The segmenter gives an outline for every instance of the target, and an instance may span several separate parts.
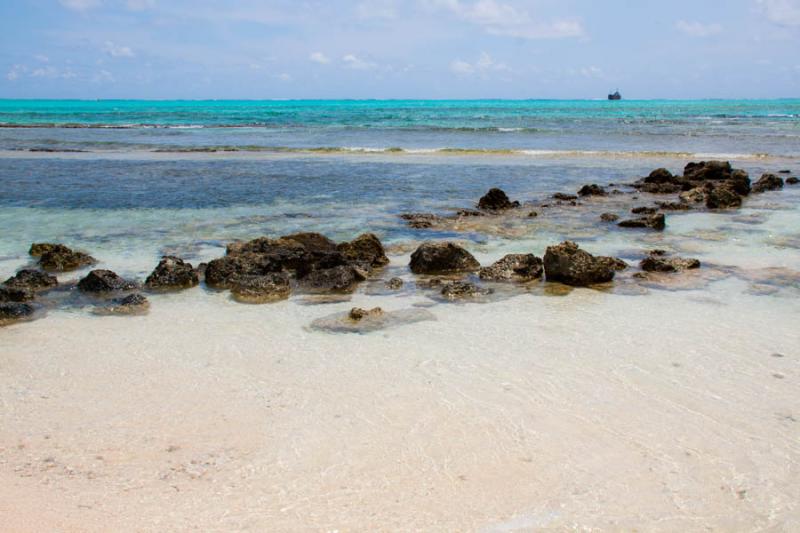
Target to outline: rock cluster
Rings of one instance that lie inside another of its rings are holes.
[[[33,243],[28,253],[34,257],[38,257],[39,264],[43,269],[51,271],[64,272],[74,270],[95,264],[96,260],[88,254],[74,250],[62,244],[44,243]]]

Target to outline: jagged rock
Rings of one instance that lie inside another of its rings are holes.
[[[673,194],[679,192],[683,189],[683,186],[677,183],[645,183],[636,185],[640,191],[653,194]]]
[[[597,256],[596,259],[603,264],[609,267],[615,271],[620,271],[624,270],[628,268],[628,264],[623,260],[619,258],[606,256]]]
[[[750,194],[751,190],[751,184],[749,176],[746,171],[739,169],[734,169],[729,179],[724,182],[738,194],[742,196],[746,196]]]
[[[689,203],[701,203],[705,202],[706,196],[704,187],[696,187],[687,191],[681,192],[679,195],[680,200]]]
[[[498,188],[492,188],[478,201],[478,209],[495,210],[502,210],[517,207],[520,205],[518,201],[511,202],[505,192]]]
[[[477,270],[480,266],[477,260],[465,249],[451,242],[428,242],[421,244],[411,256],[410,269],[414,274],[435,274],[455,272],[468,272]]]
[[[664,214],[653,214],[655,215],[650,215],[633,219],[624,220],[618,223],[618,227],[631,228],[645,228],[659,230],[659,231],[665,229],[665,218]]]
[[[360,282],[366,279],[365,272],[351,265],[340,265],[327,269],[315,270],[299,280],[301,284],[306,290],[317,291],[349,292],[355,289],[356,285]]]
[[[615,214],[611,213],[604,213],[600,215],[600,219],[605,222],[614,222],[618,220],[619,216]]]
[[[365,318],[372,317],[378,317],[383,315],[384,313],[382,308],[378,307],[373,308],[368,310],[366,309],[354,307],[350,311],[348,315],[349,319],[357,322]]]
[[[495,281],[527,281],[542,277],[543,271],[543,263],[541,259],[532,254],[509,254],[494,263],[490,266],[481,268],[479,273],[480,279]]]
[[[786,179],[785,182],[786,184],[793,185],[800,183],[800,179],[797,179],[799,178],[793,176]]]
[[[144,285],[149,289],[182,289],[196,286],[199,282],[199,277],[197,272],[190,263],[186,263],[182,259],[172,256],[163,256],[154,271],[147,278]]]
[[[10,323],[15,321],[27,319],[32,317],[35,311],[33,306],[27,303],[17,302],[7,302],[5,303],[0,303],[0,324]]]
[[[23,287],[16,287],[10,286],[3,284],[5,285],[0,285],[0,302],[24,302],[31,301],[35,298],[35,294],[31,289]]]
[[[290,291],[290,283],[289,274],[282,272],[273,272],[262,275],[246,275],[237,277],[232,283],[230,288],[234,299],[249,303],[263,303],[275,301],[288,298]]]
[[[659,168],[652,171],[644,180],[645,183],[670,183],[674,181],[674,177],[670,171],[664,168]]]
[[[653,207],[639,206],[641,207],[635,207],[631,209],[631,213],[636,214],[647,214],[649,215],[657,213],[657,209]]]
[[[82,252],[72,250],[66,246],[59,244],[49,245],[51,244],[34,244],[31,249],[36,252],[41,252],[39,259],[39,265],[46,270],[55,271],[70,271],[97,263],[94,258]]]
[[[724,161],[715,161],[704,161],[697,163],[691,162],[686,165],[684,169],[684,179],[699,181],[712,180],[721,180],[730,179],[732,172],[732,168],[730,162]]]
[[[239,276],[258,276],[281,270],[281,262],[273,261],[272,257],[260,255],[250,252],[230,255],[210,261],[206,266],[205,275],[206,285],[217,288],[228,288]]]
[[[32,243],[29,250],[29,254],[33,257],[39,257],[45,253],[64,245],[52,243]]]
[[[713,209],[736,208],[741,206],[742,202],[742,198],[731,188],[727,186],[715,186],[706,191],[706,207]]]
[[[78,285],[79,289],[85,292],[96,293],[130,290],[137,288],[136,283],[125,280],[112,271],[101,269],[92,271],[79,281]]]
[[[404,284],[403,280],[401,278],[395,277],[390,279],[385,284],[388,289],[394,290],[398,290],[402,288]]]
[[[688,269],[695,269],[700,267],[700,261],[696,259],[689,259],[677,257],[666,257],[666,253],[662,250],[654,250],[649,252],[647,256],[640,262],[641,269],[647,272],[676,272]]]
[[[456,216],[461,218],[472,217],[483,217],[488,215],[484,212],[479,210],[463,208],[456,211]],[[511,207],[517,207],[516,205]]]
[[[431,227],[435,224],[442,222],[443,218],[437,215],[428,213],[406,213],[399,216],[407,222],[410,227],[417,229],[426,229]]]
[[[552,194],[552,198],[557,200],[564,201],[572,201],[577,200],[578,197],[575,195],[563,193],[559,193]]]
[[[773,174],[763,174],[761,178],[753,185],[752,192],[757,193],[762,193],[768,191],[783,189],[784,183],[783,179]]]
[[[441,295],[451,300],[455,299],[468,298],[487,295],[493,292],[491,289],[480,287],[470,282],[454,281],[443,284],[441,291]]]
[[[596,184],[590,184],[582,186],[577,193],[580,196],[607,196],[607,193],[604,188]]]
[[[344,256],[346,260],[359,263],[363,263],[375,268],[381,267],[388,264],[389,260],[385,253],[384,248],[378,237],[371,233],[365,233],[348,242],[339,244],[337,248]]]
[[[58,282],[56,277],[40,271],[31,269],[23,269],[18,272],[12,277],[8,278],[3,284],[8,287],[28,289],[34,291],[42,291],[57,286]]]
[[[579,248],[575,242],[566,241],[558,245],[548,247],[545,254],[543,263],[547,280],[560,282],[568,285],[583,286],[611,281],[614,277],[615,271],[606,260],[598,258]]]

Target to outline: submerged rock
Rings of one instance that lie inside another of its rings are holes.
[[[430,311],[418,308],[393,311],[383,310],[379,313],[374,313],[370,310],[363,314],[357,310],[356,315],[361,317],[356,319],[351,318],[352,311],[337,313],[314,320],[310,325],[310,329],[332,333],[365,333],[430,320],[435,320],[435,316]]]
[[[468,298],[487,295],[493,293],[492,289],[481,287],[471,282],[457,281],[444,283],[440,292],[442,296],[450,300]]]
[[[552,198],[557,200],[564,201],[573,201],[577,200],[578,197],[575,195],[564,193],[559,193],[552,194]]]
[[[664,183],[669,183],[673,182],[674,178],[673,174],[668,170],[664,168],[659,168],[652,171],[643,181],[646,183],[653,183],[657,184]]]
[[[768,174],[763,175],[753,186],[752,192],[757,193],[762,193],[768,191],[783,189],[784,183],[783,179],[773,174]]]
[[[604,213],[600,215],[600,219],[605,222],[614,222],[618,220],[619,216],[613,213]]]
[[[799,179],[796,177],[793,176],[788,178],[785,181],[786,184],[793,185],[800,183],[800,179]]]
[[[417,229],[425,229],[430,228],[437,223],[441,223],[444,219],[437,215],[429,213],[406,213],[399,216],[407,222],[410,227]]]
[[[699,186],[686,191],[680,193],[679,197],[682,202],[693,203],[701,203],[705,202],[706,196],[705,187]]]
[[[657,213],[657,209],[653,207],[641,206],[639,207],[635,207],[631,209],[631,213],[636,214],[647,214],[649,215]]]
[[[519,207],[520,203],[517,201],[512,202],[508,197],[504,191],[498,188],[492,188],[482,197],[480,199],[478,203],[478,208],[488,210],[502,210]]]
[[[509,254],[487,267],[482,267],[479,272],[480,279],[495,281],[527,281],[540,278],[544,272],[542,259],[532,254]]]
[[[41,271],[30,269],[22,269],[13,276],[7,279],[3,285],[8,287],[28,289],[34,291],[43,291],[57,286],[58,282],[56,277]]]
[[[365,318],[372,317],[381,317],[384,313],[381,307],[376,307],[368,310],[361,308],[354,307],[350,311],[348,315],[348,319],[355,321],[359,321]]]
[[[39,264],[43,269],[53,271],[70,271],[95,264],[96,260],[92,257],[82,252],[72,250],[66,246],[59,244],[40,244],[33,244],[31,249],[37,253],[40,253],[39,260]]]
[[[596,184],[590,184],[582,186],[577,193],[580,196],[607,196],[607,193],[604,188]]]
[[[137,288],[137,284],[126,280],[110,270],[99,269],[92,271],[86,276],[79,281],[78,286],[81,291],[92,293],[99,293],[130,290]]]
[[[731,188],[727,186],[719,186],[710,188],[705,195],[705,199],[706,207],[713,209],[738,208],[742,203],[742,198]]]
[[[31,318],[35,311],[34,307],[29,303],[15,302],[2,302],[0,305],[0,325]]]
[[[606,256],[597,256],[596,259],[602,264],[607,266],[612,269],[616,271],[620,271],[624,270],[628,268],[628,264],[623,260],[619,258]]]
[[[659,209],[670,211],[677,211],[690,210],[692,206],[682,201],[678,202],[655,202]]]
[[[385,285],[387,289],[394,290],[398,290],[402,288],[404,284],[403,279],[395,277],[386,281]]]
[[[39,257],[45,253],[51,251],[57,247],[61,247],[64,245],[52,243],[32,243],[29,249],[29,255],[33,257]]]
[[[655,215],[650,215],[633,219],[624,220],[618,223],[618,227],[631,228],[645,228],[659,230],[659,231],[665,229],[665,218],[664,214],[653,214]]]
[[[144,285],[149,289],[171,289],[175,290],[189,288],[193,287],[199,284],[199,277],[197,272],[190,263],[186,263],[182,259],[172,256],[163,256],[154,270],[147,278]]]
[[[264,303],[276,301],[288,298],[291,291],[289,275],[283,272],[274,272],[263,275],[248,275],[237,277],[231,286],[231,292],[235,300],[250,303]]]
[[[425,242],[418,247],[416,251],[412,253],[409,267],[414,274],[434,274],[464,272],[471,272],[480,268],[479,262],[465,249],[451,242]]]
[[[337,248],[344,256],[346,260],[359,263],[363,263],[377,269],[388,264],[389,260],[385,253],[384,248],[378,237],[371,233],[366,233],[357,237],[352,241],[339,244]]]
[[[547,281],[555,281],[574,286],[583,286],[611,281],[614,277],[615,271],[608,261],[598,258],[579,248],[575,242],[566,241],[558,245],[548,247],[545,254],[543,263]]]
[[[138,315],[145,314],[149,310],[150,304],[149,300],[143,295],[138,293],[134,293],[122,298],[118,298],[114,299],[107,305],[96,307],[93,312],[100,315]]]
[[[663,250],[654,250],[649,252],[647,256],[640,262],[641,269],[647,272],[676,272],[689,269],[695,269],[700,267],[700,261],[692,258],[671,257],[667,257]]]

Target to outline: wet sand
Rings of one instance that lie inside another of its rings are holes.
[[[300,306],[291,301],[265,306],[237,305],[222,294],[192,291],[160,298],[146,317],[101,317],[65,311],[52,312],[47,319],[5,327],[0,357],[0,520],[5,531],[368,531],[514,531],[583,529],[669,531],[790,531],[800,529],[800,340],[797,298],[746,294],[747,283],[731,278],[699,291],[654,291],[642,297],[578,289],[563,298],[524,294],[502,302],[427,307],[438,319],[362,335],[321,333],[306,328],[315,318],[357,306],[405,309],[430,301],[420,296],[398,297],[355,295],[350,303]]]

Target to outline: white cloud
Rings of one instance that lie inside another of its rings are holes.
[[[793,27],[800,26],[800,0],[755,0],[768,20],[779,25]]]
[[[112,57],[126,57],[131,58],[135,56],[134,52],[130,47],[124,46],[119,46],[114,43],[110,41],[106,41],[103,47],[104,52],[105,52]]]
[[[528,39],[547,39],[573,37],[581,37],[585,33],[581,23],[574,19],[560,19],[549,22],[542,22],[535,19],[526,11],[518,9],[511,5],[493,0],[479,0],[469,3],[463,3],[459,0],[428,0],[427,4],[432,7],[447,9],[462,19],[482,27],[488,33],[492,35],[514,37]]]
[[[356,9],[356,15],[362,19],[378,19],[391,20],[397,18],[397,13],[395,3],[393,0],[370,0],[359,3]]]
[[[330,59],[324,54],[321,52],[313,52],[309,57],[310,60],[321,64],[326,64],[330,63]]]
[[[707,24],[696,21],[679,20],[675,25],[678,30],[685,34],[696,37],[706,37],[716,35],[721,33],[723,29],[721,25],[717,23],[711,23]]]
[[[482,52],[473,64],[459,59],[454,60],[450,65],[450,70],[454,73],[458,75],[466,76],[474,74],[485,75],[490,72],[510,71],[511,70],[506,64],[496,62],[487,52]]]
[[[367,70],[372,69],[377,67],[376,64],[362,59],[355,55],[351,54],[348,54],[344,56],[343,55],[342,60],[347,68],[358,70]]]
[[[94,8],[98,7],[102,4],[102,0],[59,0],[62,6],[72,10],[79,11],[85,11]]]
[[[94,83],[113,83],[116,81],[114,76],[110,72],[106,70],[101,70],[94,74],[91,81]]]
[[[28,71],[27,66],[23,65],[19,65],[17,64],[12,67],[7,74],[6,77],[9,81],[15,81],[17,80]]]

